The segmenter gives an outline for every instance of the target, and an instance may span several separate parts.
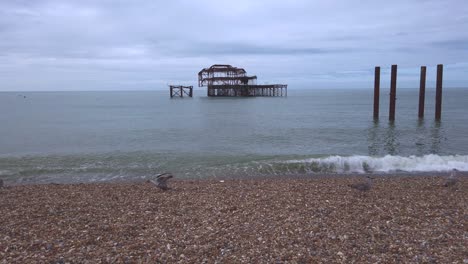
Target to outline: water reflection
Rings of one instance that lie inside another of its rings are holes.
[[[370,156],[377,156],[379,153],[380,146],[379,137],[380,128],[379,124],[379,120],[375,119],[374,119],[372,123],[372,124],[368,130],[368,140],[369,144],[368,147],[368,151]]]
[[[398,154],[399,144],[400,146],[399,139],[398,134],[399,134],[395,127],[395,122],[393,121],[389,121],[389,125],[387,129],[386,130],[385,138],[384,149],[387,154],[394,155]]]
[[[407,125],[400,125],[396,122],[389,122],[382,123],[377,120],[372,121],[367,130],[368,152],[370,156],[397,155],[401,154],[408,155],[414,155],[421,156],[429,154],[441,154],[443,151],[443,146],[447,139],[445,135],[445,130],[441,121],[434,121],[429,124],[423,119],[418,119],[412,128]]]
[[[417,155],[420,156],[424,155],[426,152],[426,146],[427,146],[425,141],[426,141],[425,131],[427,130],[425,126],[425,122],[424,119],[418,119],[417,122],[416,132],[415,139],[415,143]]]
[[[430,149],[430,153],[432,153],[437,154],[441,152],[441,143],[445,137],[444,136],[444,131],[442,127],[442,122],[440,120],[433,122],[430,133],[431,135],[430,139],[431,139]]]

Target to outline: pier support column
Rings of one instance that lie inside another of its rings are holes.
[[[441,118],[441,114],[442,108],[441,110],[442,102],[442,90],[443,70],[443,66],[442,64],[438,64],[437,67],[437,71],[436,90],[436,94],[435,103],[436,101],[435,110],[435,118],[436,120],[440,120]]]
[[[424,117],[425,99],[425,95],[426,77],[426,66],[421,66],[420,81],[419,99],[419,103],[418,118],[420,118],[420,119]]]
[[[397,65],[392,65],[391,68],[391,76],[390,95],[389,114],[389,119],[390,121],[394,121],[395,119],[395,113],[396,93],[397,73]]]
[[[374,119],[378,119],[379,117],[379,111],[380,85],[380,67],[376,66],[378,67],[375,67],[374,89],[374,106],[373,117]]]

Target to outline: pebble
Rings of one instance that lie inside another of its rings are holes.
[[[277,259],[284,263],[308,263],[345,261],[349,263],[375,262],[388,263],[408,263],[429,258],[421,254],[421,246],[438,263],[468,262],[464,254],[464,235],[462,226],[468,196],[467,179],[461,177],[458,190],[447,195],[446,188],[441,187],[444,178],[433,177],[382,178],[365,196],[349,192],[347,185],[355,180],[350,177],[311,179],[226,180],[223,184],[216,184],[221,180],[174,181],[174,193],[155,192],[151,185],[135,183],[109,183],[73,185],[36,185],[14,186],[7,192],[0,192],[0,208],[5,208],[0,215],[3,231],[0,240],[9,246],[0,252],[0,257],[8,262],[29,263],[34,255],[44,263],[55,263],[60,259],[82,263],[112,262],[116,263],[135,262],[152,263],[159,261],[166,263],[217,263],[274,263]],[[49,214],[50,207],[61,213]],[[46,244],[53,240],[52,247]],[[447,203],[451,209],[448,214]]]

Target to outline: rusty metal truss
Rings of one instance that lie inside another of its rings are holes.
[[[199,87],[213,85],[256,85],[257,76],[247,76],[245,69],[231,66],[232,65],[215,64],[208,68],[205,68],[198,73],[198,83]]]
[[[193,86],[177,86],[171,85],[169,86],[170,92],[170,96],[171,98],[176,97],[184,97],[184,93],[186,96],[193,97]]]

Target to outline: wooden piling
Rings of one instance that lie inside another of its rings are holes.
[[[373,115],[374,119],[378,119],[379,117],[379,111],[380,85],[380,67],[376,66],[378,67],[375,67],[374,89],[374,108]]]
[[[437,70],[436,89],[436,94],[435,103],[436,101],[435,110],[435,118],[436,120],[440,120],[441,118],[441,114],[442,108],[441,110],[442,102],[442,90],[443,70],[443,66],[442,64],[438,64],[437,66]]]
[[[390,121],[394,121],[395,119],[395,113],[396,93],[397,73],[397,65],[392,65],[391,68],[391,76],[390,95],[389,114],[389,119]]]
[[[425,95],[426,79],[426,66],[421,66],[420,79],[419,101],[419,103],[418,118],[420,118],[420,119],[424,117],[425,99]]]

